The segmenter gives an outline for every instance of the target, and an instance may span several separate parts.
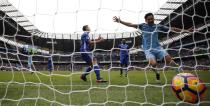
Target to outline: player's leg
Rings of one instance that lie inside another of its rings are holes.
[[[84,81],[88,81],[87,80],[86,76],[89,74],[92,69],[92,56],[87,53],[81,53],[82,59],[89,65],[85,70],[85,71],[81,76],[80,78]]]
[[[129,62],[128,55],[125,59],[125,65],[124,63],[125,69],[124,67],[125,71],[125,77],[127,77],[128,71],[128,60]]]
[[[124,68],[125,60],[125,58],[124,57],[120,57],[120,65],[121,67],[120,72],[120,76],[122,76]]]
[[[100,73],[100,68],[97,62],[97,59],[94,57],[92,62],[94,71],[96,75],[96,79],[98,83],[103,83],[108,81],[103,80],[103,78],[101,78]]]
[[[120,64],[121,68],[120,69],[120,76],[122,76],[123,72],[123,66],[124,66],[122,62]]]
[[[149,65],[153,72],[154,71],[156,75],[156,79],[159,83],[160,79],[160,74],[158,70],[156,70],[156,68],[157,64],[155,55],[151,50],[147,50],[146,52],[145,50],[145,54],[148,61],[149,61]]]
[[[171,66],[172,67],[176,67],[176,72],[180,72],[182,70],[179,68],[182,68],[178,66],[180,65],[173,60],[172,59],[170,55],[166,55],[168,56],[165,56],[165,58],[167,65]]]
[[[128,71],[128,63],[125,63],[125,77],[127,77]]]
[[[167,65],[177,67],[177,70],[179,70],[178,68],[179,66],[176,62],[172,60],[171,56],[162,48],[161,48],[158,54],[158,56],[160,59],[164,59],[164,60],[166,64]],[[177,71],[177,72],[178,72],[179,71]]]
[[[156,75],[156,81],[158,81],[159,83],[160,79],[160,74],[158,70],[156,68],[157,64],[156,59],[152,58],[149,59],[149,64],[151,67],[152,71],[154,71]]]
[[[52,72],[52,65],[50,64],[48,64],[48,69],[50,75]]]
[[[51,74],[53,69],[53,65],[52,58],[50,56],[48,59],[48,68],[49,74]]]
[[[32,74],[33,74],[32,67],[32,56],[30,54],[28,57],[28,68],[31,73]]]
[[[31,72],[32,61],[31,57],[32,58],[31,56],[28,56],[28,67]]]

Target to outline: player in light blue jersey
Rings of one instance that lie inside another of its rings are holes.
[[[128,51],[129,47],[126,43],[126,40],[124,39],[122,39],[121,44],[120,43],[118,47],[120,50],[120,66],[121,64],[120,75],[122,76],[124,70],[125,72],[125,77],[127,77],[127,71],[129,70],[127,70],[129,58],[129,49]]]
[[[84,25],[82,29],[84,32],[81,37],[81,41],[80,50],[82,58],[89,66],[81,76],[80,78],[84,81],[88,81],[87,80],[86,76],[89,74],[92,69],[93,69],[96,75],[96,79],[97,81],[95,82],[101,83],[108,82],[104,80],[100,77],[100,68],[97,62],[97,61],[96,57],[93,56],[90,50],[90,47],[88,47],[92,44],[94,44],[99,43],[104,41],[105,40],[101,37],[99,37],[99,38],[95,40],[91,40],[89,37],[89,35],[90,29],[88,25]]]
[[[158,59],[162,60],[163,59],[165,60],[167,64],[173,64],[177,66],[177,64],[173,61],[172,60],[171,56],[162,48],[159,42],[158,37],[158,32],[163,32],[168,33],[169,31],[169,29],[176,32],[191,32],[192,30],[192,28],[190,28],[187,30],[183,30],[178,28],[172,27],[169,28],[169,27],[154,23],[154,15],[151,13],[147,13],[144,18],[146,23],[136,24],[135,24],[128,22],[123,21],[118,17],[114,16],[113,18],[114,22],[117,22],[122,24],[126,26],[135,28],[139,30],[141,30],[143,38],[142,39],[142,46],[147,59],[149,61],[149,65],[153,68],[156,74],[156,80],[159,81],[160,81],[160,75],[158,71],[156,70],[155,70],[157,63],[156,59],[157,60]]]

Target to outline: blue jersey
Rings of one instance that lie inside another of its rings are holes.
[[[81,37],[81,41],[80,50],[82,52],[86,52],[90,51],[89,46],[89,38],[90,40],[88,33],[86,32],[84,32]]]
[[[142,31],[142,35],[143,37],[142,42],[143,48],[144,50],[153,49],[160,47],[160,44],[158,38],[158,32],[166,32],[170,29],[168,27],[158,24],[153,24],[151,25],[144,23],[140,24],[139,24],[138,28]]]
[[[51,71],[53,70],[53,64],[52,57],[49,57],[48,60],[48,70]]]
[[[49,57],[48,60],[48,67],[52,67],[52,57]]]
[[[126,44],[121,44],[118,46],[120,49],[120,57],[123,57],[128,56],[128,50],[129,46]]]

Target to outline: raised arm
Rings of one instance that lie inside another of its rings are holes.
[[[128,22],[123,21],[119,18],[121,17],[118,17],[114,16],[113,19],[114,22],[117,22],[129,27],[132,27],[137,29],[138,28],[138,24],[135,24]]]
[[[171,30],[177,32],[181,32],[186,33],[193,32],[194,31],[193,27],[190,28],[186,30],[184,28],[184,30],[179,28],[173,27],[171,27]]]
[[[99,36],[99,38],[94,40],[89,40],[89,44],[93,44],[103,42],[105,40],[103,38]]]

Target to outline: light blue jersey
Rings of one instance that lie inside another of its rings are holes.
[[[143,37],[142,41],[143,49],[146,50],[151,49],[155,49],[161,46],[160,45],[158,38],[158,32],[166,32],[170,29],[168,27],[158,24],[153,24],[151,25],[144,23],[140,24],[139,24],[138,28],[142,31],[142,35]]]
[[[158,59],[162,60],[164,57],[168,55],[168,54],[161,46],[158,39],[158,32],[168,32],[169,28],[165,26],[158,24],[153,24],[151,25],[144,23],[140,24],[139,24],[138,28],[142,31],[142,37],[143,35],[142,43],[143,49],[147,59],[149,60],[150,59],[156,59],[154,60]]]

